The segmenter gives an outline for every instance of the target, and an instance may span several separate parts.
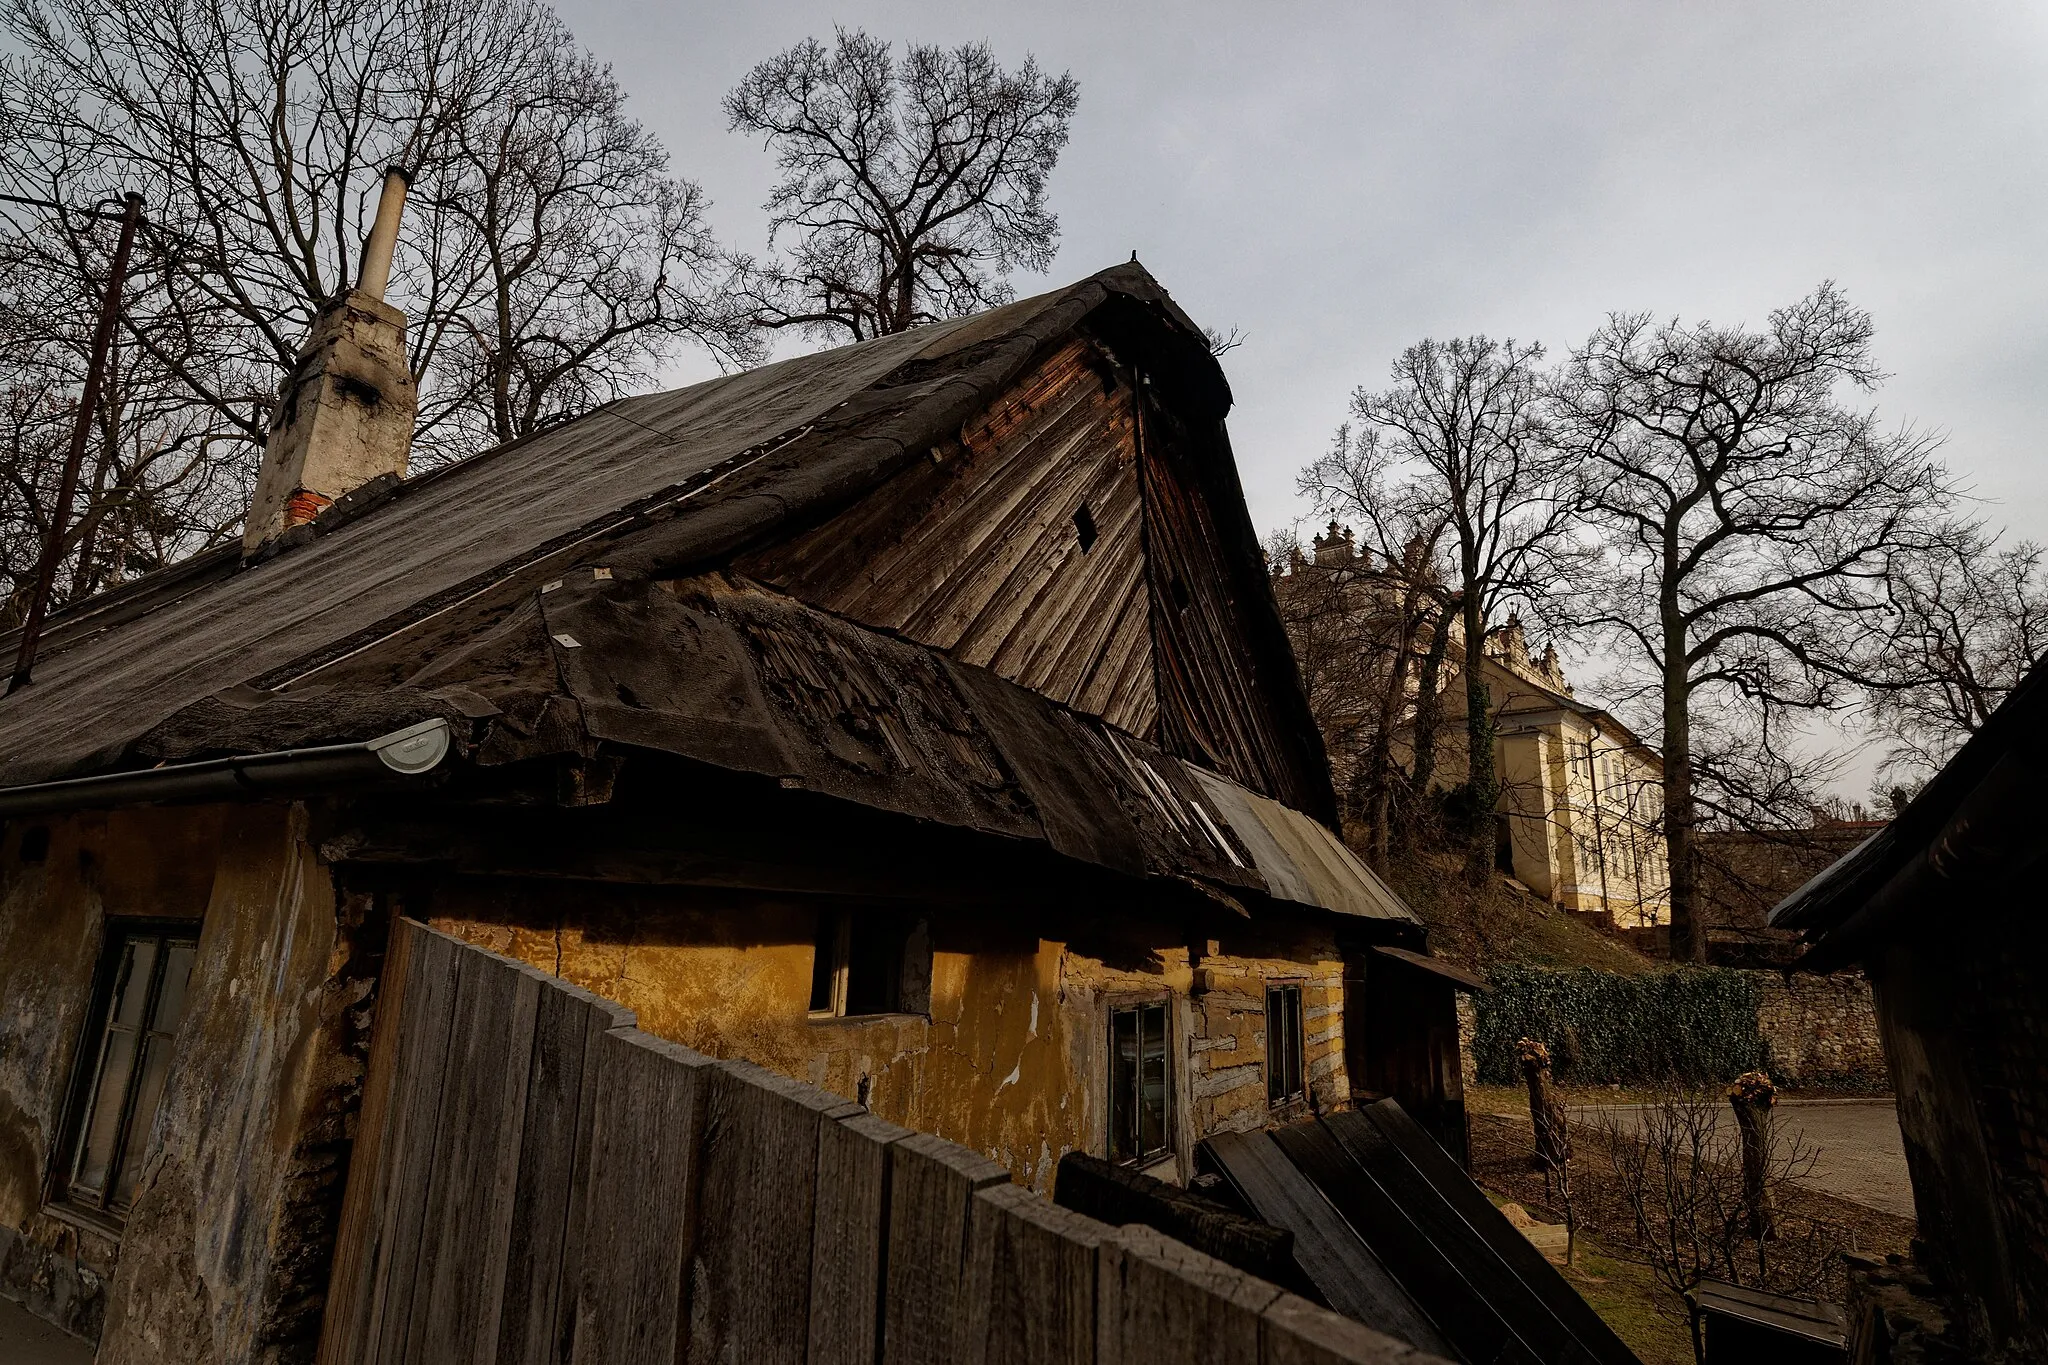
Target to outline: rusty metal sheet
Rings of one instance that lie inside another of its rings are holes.
[[[1486,993],[1492,989],[1483,978],[1439,958],[1389,945],[1374,945],[1373,952],[1447,979],[1456,988]]]
[[[1273,897],[1348,915],[1420,924],[1413,911],[1324,826],[1307,816],[1193,764],[1182,764],[1251,854]]]

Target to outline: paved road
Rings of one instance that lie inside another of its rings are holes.
[[[94,1353],[88,1344],[67,1334],[35,1317],[12,1300],[0,1296],[0,1361],[10,1365],[91,1365]]]
[[[1811,1173],[1799,1183],[1808,1188],[1909,1220],[1916,1216],[1895,1108],[1890,1100],[1844,1101],[1786,1101],[1777,1106],[1781,1131],[1802,1134],[1807,1145],[1820,1151]],[[1639,1110],[1639,1106],[1590,1106],[1571,1109],[1572,1122],[1595,1124],[1607,1113],[1626,1126]],[[1720,1121],[1732,1127],[1733,1115],[1724,1109]]]

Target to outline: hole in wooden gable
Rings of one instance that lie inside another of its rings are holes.
[[[1084,502],[1073,514],[1073,521],[1077,534],[1080,549],[1085,553],[1091,549],[1098,539],[1098,531],[1091,510]]]

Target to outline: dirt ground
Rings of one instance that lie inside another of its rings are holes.
[[[1590,1131],[1574,1129],[1580,1156],[1576,1163],[1576,1209],[1586,1261],[1565,1271],[1568,1279],[1648,1365],[1689,1365],[1693,1359],[1682,1301],[1661,1285],[1632,1247],[1633,1224],[1617,1200],[1603,1192]],[[1512,1199],[1541,1220],[1563,1222],[1563,1214],[1536,1167],[1525,1100],[1519,1114],[1477,1111],[1470,1124],[1474,1180],[1498,1199]],[[1905,1252],[1916,1228],[1912,1221],[1811,1188],[1795,1190],[1780,1207],[1788,1217],[1828,1224],[1844,1249],[1874,1256]]]
[[[10,1299],[0,1296],[0,1361],[10,1365],[90,1365],[94,1355],[92,1347],[33,1316],[24,1308]]]

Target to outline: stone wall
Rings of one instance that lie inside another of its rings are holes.
[[[1771,1051],[1770,1070],[1779,1083],[1794,1086],[1836,1085],[1888,1089],[1889,1080],[1871,988],[1861,973],[1847,972],[1834,975],[1756,973],[1762,989],[1758,1010],[1758,1027]]]

